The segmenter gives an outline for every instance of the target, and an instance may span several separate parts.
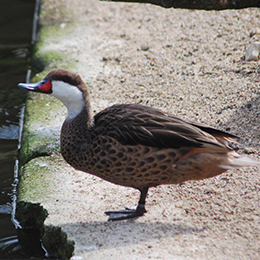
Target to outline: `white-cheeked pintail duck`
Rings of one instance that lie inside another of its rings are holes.
[[[122,104],[109,107],[92,117],[89,94],[85,84],[79,75],[64,69],[58,69],[50,72],[41,82],[34,84],[28,84],[20,83],[19,86],[32,91],[49,94],[59,99],[68,108],[68,113],[62,127],[60,140],[61,146],[61,153],[66,161],[76,169],[92,174],[113,183],[138,189],[141,193],[140,199],[135,210],[110,211],[106,212],[110,220],[119,220],[142,216],[145,212],[145,200],[149,188],[164,184],[176,184],[191,180],[199,180],[212,177],[221,174],[229,169],[257,164],[259,163],[245,156],[239,155],[224,142],[236,137],[230,134],[202,124],[183,120],[157,109],[137,104]]]

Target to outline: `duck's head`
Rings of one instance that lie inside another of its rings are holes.
[[[57,98],[66,106],[68,110],[68,114],[67,119],[71,119],[77,116],[85,107],[89,107],[89,94],[87,88],[85,84],[79,75],[73,72],[63,69],[57,69],[52,71],[41,81],[37,83],[31,84],[21,83],[17,85],[20,87],[31,91],[48,94]]]

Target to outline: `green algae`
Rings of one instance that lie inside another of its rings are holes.
[[[42,244],[47,251],[49,256],[49,257],[57,259],[68,259],[72,256],[74,249],[74,241],[68,240],[66,233],[62,231],[60,227],[48,226],[44,225],[44,222],[48,215],[48,211],[42,207],[39,203],[33,203],[24,201],[20,201],[17,203],[16,214],[15,218],[19,221],[22,228],[19,228],[18,233],[19,240],[21,245],[25,251],[30,255],[39,256],[43,255]]]
[[[51,203],[55,201],[55,197],[54,193],[57,188],[55,182],[55,174],[57,163],[61,161],[61,156],[56,155],[45,157],[39,157],[29,161],[20,169],[18,189],[18,199],[16,214],[16,218],[22,227],[18,232],[19,240],[26,252],[30,255],[39,256],[42,243],[51,258],[60,259],[68,259],[71,257],[74,250],[74,242],[67,239],[66,233],[62,231],[60,227],[48,226],[44,225],[44,222],[48,215],[47,211],[39,202],[43,203],[46,202]]]
[[[20,153],[20,165],[24,165],[31,160],[38,157],[43,156],[48,156],[52,154],[54,152],[58,152],[59,148],[59,146],[58,142],[49,136],[44,136],[40,134],[34,133],[33,133],[28,130],[29,131],[25,131],[25,135],[24,133],[23,138],[22,147]]]
[[[41,203],[32,203],[23,201],[19,201],[17,204],[16,211],[16,218],[19,222],[20,224],[23,228],[28,227],[35,227],[39,232],[42,236],[44,233],[44,225],[43,227],[44,222],[48,215],[48,214],[47,210],[43,208],[40,204]]]
[[[67,235],[66,233],[62,231],[60,227],[50,226],[45,226],[45,230],[44,235],[42,238],[43,243],[50,257],[57,259],[68,259],[71,257],[74,250],[74,246],[75,242],[71,240],[68,240]]]
[[[20,156],[19,154],[20,165],[23,165],[30,160],[37,157],[51,155],[52,153],[59,152],[60,148],[59,138],[60,134],[60,130],[62,122],[62,110],[64,113],[64,108],[61,102],[47,95],[42,95],[35,93],[30,93],[26,103],[25,120],[21,145]]]
[[[25,119],[19,155],[19,160],[20,170],[19,175],[17,212],[16,216],[23,227],[36,227],[35,233],[43,243],[50,256],[56,259],[70,259],[74,250],[74,242],[67,239],[67,235],[62,231],[60,227],[44,226],[44,221],[49,213],[38,203],[54,203],[56,187],[55,178],[55,173],[57,165],[61,158],[59,154],[60,148],[60,129],[66,113],[65,108],[61,102],[48,95],[39,94],[39,93],[28,92],[26,104]],[[74,29],[72,25],[74,15],[68,9],[64,3],[58,0],[51,1],[51,5],[43,1],[40,16],[40,32],[30,60],[33,75],[30,82],[37,82],[43,79],[52,69],[61,68],[70,69],[74,68],[76,60],[69,55],[66,49],[61,50],[59,43],[65,40],[69,40]]]
[[[42,207],[39,203],[34,203],[22,201],[17,203],[15,219],[21,224],[17,230],[17,234],[19,239],[19,242],[25,253],[29,256],[40,257],[44,257],[44,252],[42,248],[41,238],[44,233],[44,222],[48,215],[47,210]]]
[[[35,73],[44,72],[45,74],[41,73],[41,76],[45,76],[50,70],[57,68],[72,69],[75,65],[76,60],[69,55],[69,52],[65,49],[60,49],[60,42],[64,41],[68,41],[69,39],[68,35],[74,32],[74,28],[69,24],[64,28],[59,27],[61,26],[50,27],[46,27],[42,29],[36,45],[34,49],[33,54],[31,61],[32,68]],[[34,77],[32,80],[35,81]]]
[[[54,185],[55,179],[54,168],[56,165],[56,161],[58,160],[58,156],[50,156],[48,157],[41,157],[31,160],[20,169],[18,189],[18,201],[28,201],[36,203],[43,202],[47,200],[51,200],[51,196],[55,190],[55,183]]]

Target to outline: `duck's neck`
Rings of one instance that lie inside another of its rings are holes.
[[[88,101],[88,103],[86,103],[81,112],[76,115],[75,117],[71,117],[71,113],[70,115],[68,111],[68,115],[66,119],[63,124],[61,134],[61,141],[62,143],[62,139],[69,137],[72,139],[82,139],[86,138],[86,135],[88,135],[90,129],[93,125],[93,119],[91,111],[91,108]]]
[[[90,109],[84,108],[75,118],[71,119],[66,119],[63,124],[61,132],[60,142],[61,148],[61,153],[65,160],[75,168],[80,170],[80,156],[83,150],[86,150],[86,146],[87,148],[91,142],[91,128],[93,125],[93,119],[91,115]]]

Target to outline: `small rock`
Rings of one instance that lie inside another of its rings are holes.
[[[249,61],[256,60],[256,62],[259,58],[260,48],[260,42],[255,42],[251,44],[246,51],[245,56],[245,61]]]
[[[61,29],[63,29],[68,25],[65,23],[61,23],[60,26]]]
[[[255,31],[254,31],[250,32],[249,38],[250,37],[251,38],[256,34]]]
[[[141,45],[141,50],[144,51],[148,51],[149,50],[149,46],[145,44]]]
[[[250,38],[254,36],[255,35],[260,35],[260,28],[255,28],[254,30],[250,31]]]

